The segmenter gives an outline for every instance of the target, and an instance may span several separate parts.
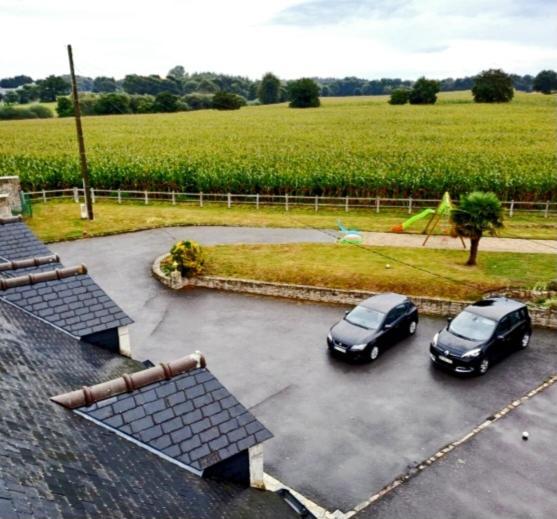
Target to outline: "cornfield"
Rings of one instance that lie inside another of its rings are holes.
[[[454,196],[473,189],[492,190],[502,198],[520,200],[557,199],[555,96],[518,93],[510,104],[496,105],[473,104],[468,93],[447,93],[433,106],[391,106],[381,97],[325,98],[320,109],[295,110],[283,105],[247,107],[235,112],[201,111],[188,113],[86,117],[83,121],[93,187],[101,189],[134,189],[335,196],[390,196],[439,197],[446,189]],[[74,125],[71,119],[0,121],[0,174],[19,175],[26,190],[63,188],[81,184]]]

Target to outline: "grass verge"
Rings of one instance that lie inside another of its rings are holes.
[[[324,244],[283,244],[277,245],[229,245],[206,247],[208,275],[338,288],[377,291],[395,291],[400,293],[458,299],[476,299],[483,293],[507,287],[530,287],[539,282],[546,282],[555,277],[555,255],[539,254],[480,252],[478,267],[468,267],[464,265],[467,258],[467,251],[379,247],[356,247],[348,245]],[[413,268],[404,264],[414,265],[419,269]]]
[[[339,218],[347,227],[356,228],[363,231],[376,231],[387,232],[395,225],[401,223],[409,217],[404,211],[375,213],[371,210],[355,210],[347,213],[341,210],[325,209],[316,213],[312,210],[295,208],[286,213],[283,208],[262,208],[258,211],[251,207],[237,207],[229,209],[219,205],[212,205],[201,208],[189,205],[172,206],[167,203],[154,203],[147,205],[136,203],[99,202],[95,204],[95,220],[91,222],[79,219],[79,205],[68,201],[50,201],[46,204],[37,203],[33,206],[34,216],[26,221],[32,229],[43,241],[50,242],[113,234],[162,227],[188,225],[212,225],[299,228],[307,227],[335,229]],[[555,239],[556,235],[557,217],[546,218],[542,216],[527,214],[518,214],[506,220],[506,227],[501,236],[537,239]],[[410,232],[420,233],[425,225],[425,221],[416,224]]]

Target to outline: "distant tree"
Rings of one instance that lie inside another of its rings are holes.
[[[543,70],[538,73],[534,80],[533,85],[533,90],[547,94],[551,94],[552,91],[557,90],[557,73],[553,70]]]
[[[258,98],[262,104],[269,104],[278,103],[280,99],[280,88],[281,86],[279,78],[273,74],[269,72],[264,75],[259,84],[257,95]]]
[[[490,192],[473,192],[469,194],[461,196],[459,206],[451,211],[451,220],[458,236],[469,238],[471,243],[469,257],[466,265],[472,266],[476,265],[480,239],[486,231],[493,236],[503,227],[503,209],[501,203],[495,194]]]
[[[182,65],[177,65],[169,70],[167,77],[172,77],[180,81],[184,79],[185,75],[185,69]]]
[[[39,88],[35,85],[30,84],[26,84],[16,90],[16,92],[18,95],[18,102],[21,104],[26,104],[30,102],[35,101],[39,99]]]
[[[41,102],[54,102],[58,96],[69,94],[71,87],[70,83],[66,81],[63,77],[51,75],[44,79],[36,81],[39,93],[39,98]]]
[[[409,94],[409,100],[410,104],[434,104],[437,99],[437,94],[440,89],[439,81],[426,79],[425,77],[420,77],[414,84]]]
[[[514,92],[512,80],[510,76],[500,69],[489,69],[480,73],[476,78],[472,90],[475,102],[488,103],[510,102],[514,96]]]
[[[175,95],[168,92],[160,92],[155,98],[153,106],[153,112],[175,112],[179,110],[179,97]]]
[[[218,91],[219,89],[215,82],[209,79],[203,79],[199,82],[198,87],[198,91],[204,93],[214,93]]]
[[[320,91],[319,86],[315,81],[309,78],[303,78],[298,80],[289,82],[288,87],[288,98],[290,101],[289,106],[292,108],[301,108],[320,107],[320,102],[319,95]]]
[[[401,105],[405,104],[409,101],[410,91],[409,89],[402,88],[400,89],[395,89],[391,94],[389,101],[390,105]]]
[[[57,102],[56,111],[59,117],[69,117],[74,115],[74,107],[71,98],[65,96],[61,96],[57,98]]]
[[[130,98],[129,96],[123,93],[106,93],[98,96],[94,104],[94,110],[97,115],[114,115],[131,113]]]
[[[212,96],[207,94],[196,93],[194,94],[189,94],[183,97],[183,100],[187,105],[189,109],[194,110],[207,109],[212,107]]]
[[[8,105],[11,105],[16,103],[19,101],[19,97],[17,92],[15,90],[11,90],[11,91],[6,92],[4,96],[4,103]]]
[[[150,95],[135,95],[131,96],[130,103],[130,108],[133,113],[149,113],[154,112],[155,97]]]
[[[92,91],[96,93],[111,93],[117,91],[117,85],[116,80],[112,77],[99,76],[93,80]]]
[[[31,77],[24,75],[20,75],[12,77],[0,79],[0,88],[17,88],[26,84],[34,83]]]
[[[214,109],[221,110],[234,110],[239,109],[247,104],[245,98],[242,97],[236,94],[219,91],[213,96],[212,105]]]
[[[326,86],[321,87],[321,96],[323,97],[327,97],[330,95],[330,91],[329,87],[325,85]]]

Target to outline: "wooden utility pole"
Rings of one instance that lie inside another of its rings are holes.
[[[87,211],[87,216],[89,220],[93,220],[94,218],[92,202],[90,190],[89,174],[82,128],[81,121],[81,116],[77,85],[75,75],[72,49],[71,44],[67,46],[69,61],[72,86],[72,91],[76,128],[79,151],[81,171],[82,175],[84,194]]]

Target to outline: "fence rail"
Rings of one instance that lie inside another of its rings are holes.
[[[347,197],[276,195],[253,194],[213,193],[195,193],[167,191],[105,190],[91,188],[92,203],[98,200],[116,200],[119,204],[128,201],[141,201],[146,205],[152,202],[166,201],[173,205],[180,204],[188,204],[203,207],[207,204],[216,204],[225,205],[229,208],[239,205],[251,205],[258,209],[264,206],[283,207],[286,212],[295,207],[313,208],[316,212],[324,208],[337,208],[345,211],[366,209],[378,213],[384,210],[399,209],[411,214],[416,211],[438,203],[441,199],[423,199],[410,197],[404,198],[370,197]],[[542,214],[546,218],[557,213],[557,202],[545,201],[536,201],[530,202],[509,200],[501,203],[510,218],[516,212]],[[24,193],[34,202],[46,202],[57,199],[72,199],[78,204],[84,197],[84,189],[75,187],[66,189],[33,191]]]

